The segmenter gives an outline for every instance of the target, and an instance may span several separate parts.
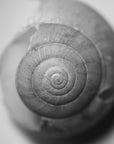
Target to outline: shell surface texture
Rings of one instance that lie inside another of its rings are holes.
[[[47,4],[42,13],[41,12],[41,16],[35,24],[30,26],[26,31],[28,31],[34,27],[35,31],[29,34],[29,37],[25,38],[25,42],[26,40],[30,41],[26,47],[27,52],[26,53],[19,63],[15,75],[15,86],[17,90],[18,94],[23,102],[27,107],[31,111],[41,120],[39,120],[40,130],[37,132],[42,135],[55,136],[64,136],[77,134],[85,130],[93,125],[103,117],[110,110],[113,105],[114,99],[114,83],[113,79],[114,75],[114,34],[108,23],[95,11],[88,6],[80,2],[78,2],[67,0],[65,5],[63,6],[64,0],[60,1],[54,1]],[[21,37],[26,32],[24,32],[18,36],[17,39]]]
[[[84,108],[87,103],[95,96],[100,84],[101,80],[101,63],[100,58],[98,52],[92,43],[84,35],[72,28],[61,24],[42,24],[39,28],[38,35],[37,32],[31,42],[33,46],[22,60],[17,71],[17,77],[16,82],[18,91],[20,95],[26,104],[30,106],[33,110],[42,115],[50,118],[63,118],[71,116],[75,114]]]

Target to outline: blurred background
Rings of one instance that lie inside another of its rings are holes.
[[[41,1],[44,3],[48,1],[44,0],[0,0],[0,55],[1,55],[7,45],[13,38],[17,32],[22,31],[25,26],[32,23],[32,17],[40,7]],[[12,124],[11,119],[10,121],[5,105],[4,107],[3,99],[3,95],[2,90],[0,85],[0,144],[34,144],[34,142],[27,137]],[[81,0],[83,1],[86,3],[87,3],[99,12],[104,16],[113,28],[114,28],[114,1],[112,0]],[[113,126],[114,128],[113,124],[112,127],[108,133],[103,137],[96,142],[91,143],[93,144],[114,144],[114,131]],[[87,144],[86,142],[83,144]]]

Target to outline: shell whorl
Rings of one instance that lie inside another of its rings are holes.
[[[20,63],[17,71],[16,78],[16,84],[17,90],[20,96],[24,102],[30,109],[34,111],[40,115],[51,118],[63,118],[72,116],[81,111],[94,97],[97,93],[101,83],[102,73],[102,66],[100,56],[98,51],[95,45],[81,32],[69,26],[64,25],[60,24],[48,24],[44,23],[40,25],[38,30],[32,39],[29,50]]]

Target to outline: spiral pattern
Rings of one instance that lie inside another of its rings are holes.
[[[79,31],[75,30],[75,29],[65,25],[55,24],[41,24],[38,31],[33,38],[31,43],[30,48],[26,55],[22,60],[18,68],[16,78],[16,84],[18,92],[21,97],[27,106],[34,111],[41,115],[52,118],[63,118],[71,116],[77,113],[85,107],[93,98],[96,94],[100,86],[102,73],[101,68],[101,62],[99,54],[94,44],[85,36]]]

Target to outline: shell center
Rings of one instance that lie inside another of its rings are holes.
[[[55,88],[61,88],[65,86],[67,81],[67,79],[65,79],[65,77],[61,74],[63,73],[56,73],[52,75],[50,81],[51,79],[51,85]]]

